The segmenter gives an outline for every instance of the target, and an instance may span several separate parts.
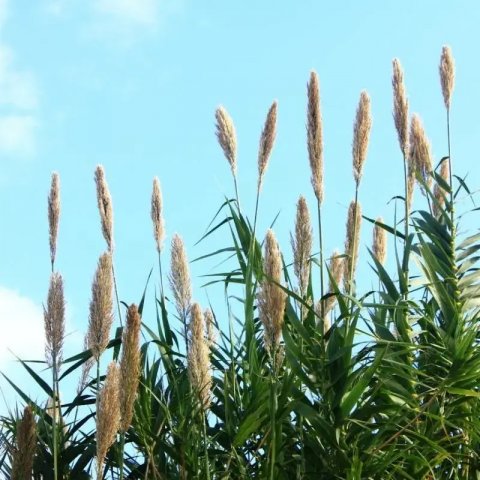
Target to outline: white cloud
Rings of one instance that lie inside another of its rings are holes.
[[[0,104],[5,105],[24,110],[31,110],[37,108],[38,104],[38,97],[36,85],[33,77],[31,73],[21,71],[15,68],[14,62],[14,58],[12,50],[4,45],[0,45]]]
[[[157,20],[158,10],[158,0],[95,0],[94,6],[97,11],[103,14],[110,16],[114,21],[131,24],[137,24],[141,26],[151,26],[155,24]]]
[[[0,0],[0,26],[3,26],[7,18],[8,12],[8,8],[7,1],[9,0]]]
[[[92,0],[93,14],[92,21],[88,29],[89,34],[108,42],[113,42],[117,46],[130,46],[148,34],[157,33],[165,24],[172,15],[182,12],[184,7],[184,0]]]
[[[5,43],[1,41],[0,46],[0,152],[12,155],[29,156],[35,152],[35,143],[37,121],[38,97],[37,87],[32,73],[18,68],[16,64],[14,51]],[[8,0],[0,0],[0,34],[8,15]]]
[[[37,121],[33,115],[15,115],[8,115],[0,116],[0,152],[8,154],[17,154],[27,156],[33,154],[35,150]]]
[[[30,299],[21,295],[17,292],[0,286],[0,318],[2,322],[2,333],[0,336],[0,368],[3,370],[14,358],[12,353],[23,359],[39,359],[43,358],[44,350],[43,335],[43,316],[42,307],[36,304]]]

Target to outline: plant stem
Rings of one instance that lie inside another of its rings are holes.
[[[205,458],[205,466],[206,480],[210,480],[210,473],[209,462],[208,449],[207,430],[206,426],[207,424],[205,411],[202,408],[202,415],[203,437],[204,446]]]
[[[52,372],[53,378],[53,403],[52,414],[53,440],[53,450],[54,472],[54,480],[58,480],[58,467],[57,430],[56,414],[57,394],[58,389],[57,386],[58,381],[57,378],[57,360],[55,357],[53,360]]]
[[[321,302],[321,314],[322,320],[324,317],[324,304],[323,299],[324,293],[324,273],[323,250],[323,236],[322,232],[321,209],[321,205],[319,200],[317,198],[317,211],[318,215],[319,235],[319,243],[320,277],[320,288],[321,296],[320,294]]]
[[[117,306],[120,324],[121,327],[123,327],[119,298],[115,272],[113,261],[112,259],[112,274],[114,283],[114,287],[116,299]]]
[[[348,284],[348,289],[347,293],[350,297],[353,293],[354,266],[355,261],[356,241],[358,225],[357,224],[357,217],[358,197],[359,185],[360,184],[356,183],[355,193],[354,210],[353,214],[354,220],[353,232],[352,239],[351,252],[347,252],[350,256],[349,260],[350,264]]]
[[[275,346],[272,350],[272,361],[271,384],[270,412],[271,422],[271,427],[270,450],[269,454],[270,458],[269,467],[269,480],[275,480],[276,446],[276,415],[278,407],[277,390],[277,380],[276,363],[277,349]]]
[[[235,193],[238,209],[240,213],[241,210],[239,196],[237,180],[237,179],[235,175],[233,176],[234,182]]]
[[[161,259],[161,253],[162,252],[158,251],[158,260],[159,270],[160,284],[162,303],[164,299],[164,294],[163,277]]]
[[[121,432],[120,437],[120,480],[123,480],[124,476],[124,457],[125,437],[125,432]]]

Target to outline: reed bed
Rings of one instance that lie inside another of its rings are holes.
[[[3,478],[24,479],[248,479],[424,479],[480,479],[480,350],[478,323],[480,316],[479,234],[458,234],[463,217],[455,212],[460,198],[471,194],[463,179],[453,174],[450,147],[450,111],[454,96],[455,66],[451,48],[443,47],[439,66],[440,88],[444,99],[448,153],[435,165],[430,144],[419,114],[410,115],[403,70],[398,59],[392,61],[393,119],[399,142],[398,161],[404,172],[404,189],[398,196],[394,221],[362,213],[361,198],[369,193],[360,189],[373,124],[368,92],[361,92],[353,124],[352,159],[354,190],[347,214],[344,251],[323,252],[322,212],[328,205],[324,196],[323,122],[318,74],[310,72],[306,98],[306,137],[317,221],[313,222],[305,195],[298,198],[296,217],[291,223],[291,251],[282,251],[273,229],[257,233],[261,194],[269,162],[273,162],[279,105],[273,101],[260,134],[255,208],[251,222],[239,202],[237,139],[234,122],[224,106],[215,110],[216,136],[233,178],[234,195],[224,201],[201,241],[206,245],[214,232],[223,231],[230,242],[205,256],[226,260],[231,269],[210,275],[210,282],[223,286],[227,306],[201,305],[191,284],[189,260],[182,236],[172,235],[169,273],[163,270],[166,228],[160,182],[154,177],[150,210],[158,268],[154,318],[144,318],[145,293],[135,304],[122,302],[114,271],[113,205],[102,165],[95,169],[98,208],[107,251],[100,256],[93,279],[89,321],[84,351],[63,359],[64,331],[63,277],[56,270],[56,245],[60,219],[60,176],[54,172],[48,202],[51,277],[45,311],[46,358],[43,364],[52,374],[46,381],[29,362],[19,361],[46,395],[44,403],[31,399],[13,380],[5,377],[19,395],[20,409],[1,419],[0,470]],[[364,280],[356,277],[359,262],[371,264],[374,289],[363,292]],[[59,386],[67,377],[79,379],[78,391],[69,399],[60,399]],[[373,231],[370,248],[364,248],[365,230]],[[100,358],[108,359],[108,371],[102,372]],[[417,185],[421,193],[413,203]]]

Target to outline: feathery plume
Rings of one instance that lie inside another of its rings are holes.
[[[409,156],[410,168],[413,169],[420,174],[424,183],[431,189],[432,180],[431,173],[433,169],[430,143],[425,133],[423,125],[420,118],[416,113],[412,115],[410,127],[410,147]]]
[[[409,142],[408,133],[408,103],[404,81],[403,70],[399,60],[396,57],[393,61],[393,73],[392,80],[394,105],[393,112],[394,121],[397,132],[400,147],[405,159],[408,157],[408,146]]]
[[[13,451],[11,479],[14,480],[24,480],[32,478],[32,472],[36,447],[37,432],[36,431],[36,424],[33,411],[31,406],[27,405],[24,410],[22,419],[18,422],[15,442],[16,444]]]
[[[180,317],[185,321],[190,309],[192,293],[188,260],[182,238],[177,234],[175,234],[172,239],[171,248],[171,271],[169,277],[170,284],[174,297],[177,311]]]
[[[153,223],[154,237],[156,244],[158,253],[161,252],[165,236],[165,230],[163,214],[163,204],[161,191],[159,179],[156,176],[153,181],[153,186],[151,202],[151,218]]]
[[[49,233],[49,241],[52,271],[54,265],[56,254],[56,250],[58,231],[60,212],[60,181],[58,173],[54,172],[53,171],[51,179],[51,186],[48,198],[48,211]]]
[[[130,426],[133,417],[134,405],[139,382],[141,364],[140,341],[141,318],[136,305],[132,303],[127,312],[126,327],[123,334],[122,347],[122,356],[120,364],[121,379],[120,404],[121,418],[120,427],[120,431],[125,433]]]
[[[106,182],[104,169],[102,165],[97,165],[95,172],[95,177],[98,207],[101,219],[102,232],[110,252],[113,252],[113,210],[112,201],[107,182]]]
[[[119,428],[120,420],[120,396],[119,392],[120,388],[119,381],[120,377],[119,368],[115,362],[111,362],[108,367],[107,373],[104,385],[98,394],[97,404],[96,427],[97,453],[96,463],[97,465],[97,480],[103,479],[102,470],[104,461],[108,450],[115,440],[116,435]]]
[[[64,338],[65,314],[65,305],[62,276],[58,273],[52,273],[50,279],[50,284],[47,299],[47,305],[44,309],[44,321],[46,341],[45,351],[46,355],[46,360],[49,367],[54,367],[58,371],[62,362],[62,353]]]
[[[89,321],[89,326],[87,335],[88,343],[88,347],[91,351],[94,358],[98,361],[101,355],[107,346],[109,341],[110,328],[113,322],[113,307],[112,290],[113,286],[112,265],[112,258],[110,253],[106,252],[100,256],[92,285],[92,296],[90,304]]]
[[[363,168],[366,158],[372,121],[370,110],[370,99],[368,94],[366,91],[362,91],[360,97],[359,103],[357,108],[354,126],[354,137],[352,146],[353,168],[353,175],[357,186],[359,185],[362,175]]]
[[[233,176],[236,177],[237,165],[237,144],[235,126],[229,114],[223,106],[219,106],[215,112],[216,122],[216,136],[226,158],[230,165]]]
[[[190,330],[191,334],[190,347],[188,355],[188,366],[190,379],[192,386],[197,393],[203,409],[207,411],[211,402],[211,393],[212,383],[210,359],[210,349],[205,334],[205,320],[199,303],[193,303],[190,314]]]
[[[351,283],[355,277],[355,273],[358,260],[359,245],[360,241],[361,219],[362,218],[361,207],[358,202],[352,201],[349,206],[347,224],[347,231],[345,243],[345,250],[346,258],[344,262],[344,271],[343,278],[345,291],[350,292],[352,287]]]
[[[330,258],[329,265],[328,269],[330,274],[329,287],[328,294],[330,295],[324,300],[323,313],[325,319],[333,309],[337,300],[335,293],[336,289],[340,288],[344,271],[344,258],[336,249]],[[318,315],[321,316],[321,311]]]
[[[277,108],[277,102],[274,101],[269,110],[260,139],[258,157],[258,190],[261,189],[262,182],[268,163],[269,158],[272,150],[276,134]]]
[[[446,109],[450,110],[451,98],[453,92],[455,80],[455,64],[451,49],[449,46],[443,46],[442,51],[439,67],[440,76],[442,92]]]
[[[301,296],[304,297],[308,286],[310,271],[310,261],[312,246],[312,240],[313,232],[310,220],[310,216],[306,199],[300,195],[297,205],[297,209],[295,225],[295,236],[291,235],[291,242],[294,258],[294,272],[297,278]]]
[[[322,306],[322,304],[322,300],[318,300],[315,306],[315,311],[316,315],[320,318],[319,325],[321,329],[322,335],[323,336],[330,330],[331,326],[330,316],[324,312],[323,313],[323,319],[322,316],[322,307],[325,309],[325,304],[326,300],[324,301]],[[335,298],[333,297],[328,297],[331,298]]]
[[[80,394],[84,390],[88,383],[89,379],[89,374],[91,369],[94,364],[94,357],[90,357],[82,364],[82,370],[80,379],[77,388],[77,394]],[[89,349],[88,344],[88,332],[84,339],[84,351],[87,351]]]
[[[319,203],[322,203],[323,199],[323,146],[322,119],[320,107],[319,80],[316,71],[311,71],[310,80],[307,86],[308,98],[307,121],[307,142],[311,174],[311,181],[314,192]]]
[[[437,182],[434,187],[434,196],[437,203],[433,202],[433,212],[434,216],[438,217],[445,204],[445,200],[446,192]],[[448,185],[449,181],[450,172],[449,169],[449,164],[448,160],[442,160],[440,168],[440,176]]]
[[[286,300],[286,294],[279,286],[282,282],[282,262],[281,255],[278,244],[273,232],[270,228],[266,233],[264,252],[264,262],[263,267],[264,278],[260,284],[260,291],[258,297],[259,316],[264,328],[265,347],[271,356],[278,347],[283,325]]]
[[[387,243],[386,230],[377,223],[384,223],[382,217],[378,217],[376,221],[373,231],[373,237],[372,250],[373,254],[376,258],[380,264],[384,265],[386,260],[387,247]]]
[[[213,313],[210,308],[204,310],[204,315],[206,326],[207,344],[210,349],[216,343],[217,337],[216,327],[215,326]]]

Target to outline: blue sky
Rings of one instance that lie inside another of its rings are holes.
[[[121,298],[127,302],[138,301],[147,276],[156,259],[149,214],[152,177],[158,174],[163,189],[168,244],[174,231],[184,236],[190,259],[222,246],[229,240],[219,235],[211,243],[194,247],[224,196],[232,193],[230,172],[214,136],[214,110],[223,103],[235,121],[239,146],[239,179],[242,202],[247,210],[253,210],[256,181],[258,139],[267,110],[275,98],[279,103],[277,139],[262,191],[259,231],[263,233],[277,212],[281,211],[277,232],[285,257],[290,258],[288,234],[293,227],[296,198],[305,193],[313,209],[305,135],[306,85],[311,68],[319,72],[325,139],[325,251],[343,247],[346,209],[352,197],[351,154],[352,124],[360,91],[365,88],[372,98],[373,130],[360,194],[365,215],[392,218],[393,208],[388,199],[402,192],[402,165],[391,114],[391,60],[397,56],[403,64],[411,111],[421,115],[437,161],[446,154],[445,115],[437,71],[442,44],[452,45],[458,72],[452,106],[452,141],[456,174],[467,175],[473,190],[480,184],[476,144],[480,131],[480,72],[478,65],[480,6],[477,1],[392,1],[290,2],[282,1],[241,2],[173,0],[0,0],[0,303],[3,338],[0,342],[0,369],[14,371],[7,348],[24,357],[42,357],[42,306],[48,289],[49,261],[46,202],[52,170],[61,173],[62,205],[57,264],[64,277],[68,307],[66,353],[80,349],[87,321],[90,286],[97,259],[104,248],[96,205],[93,171],[98,162],[104,165],[114,203],[117,271]],[[200,275],[211,272],[205,264],[193,264],[195,298],[206,303]],[[363,228],[362,246],[370,245],[371,231],[367,225]],[[209,296],[223,309],[220,292],[210,291]],[[366,263],[359,272],[369,272]]]

